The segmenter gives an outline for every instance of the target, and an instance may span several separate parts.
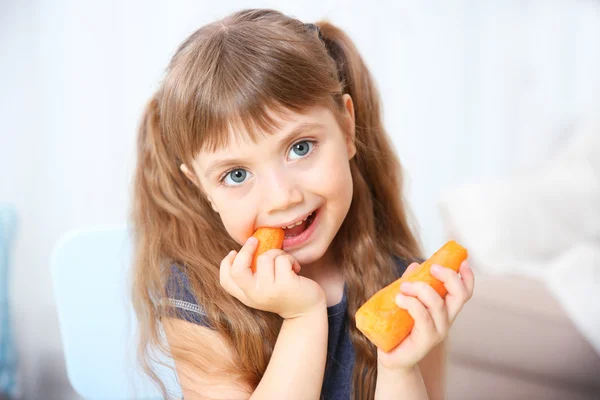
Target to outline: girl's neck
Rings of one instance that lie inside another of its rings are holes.
[[[343,296],[344,284],[344,280],[342,272],[338,265],[334,261],[328,251],[323,257],[315,262],[301,267],[300,275],[315,281],[322,287],[325,292],[328,307],[335,305],[341,302]]]

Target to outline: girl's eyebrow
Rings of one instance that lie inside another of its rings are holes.
[[[314,122],[304,122],[297,125],[286,135],[280,141],[281,143],[286,144],[296,137],[309,132],[320,129],[325,129],[325,126],[323,124]],[[239,165],[243,165],[243,160],[239,159],[223,159],[210,164],[208,168],[206,169],[205,174],[207,178],[216,170],[224,169],[228,167]]]
[[[223,159],[225,160],[220,160],[213,163],[206,169],[205,173],[205,177],[209,178],[212,173],[217,170],[224,169],[234,166],[239,165],[240,165],[244,162],[240,159]]]
[[[291,141],[294,137],[302,135],[314,130],[325,129],[325,127],[323,124],[315,122],[303,122],[295,126],[281,141],[285,143]]]

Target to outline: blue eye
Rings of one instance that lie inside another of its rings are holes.
[[[290,158],[292,159],[298,159],[306,156],[311,152],[314,147],[314,142],[312,141],[307,141],[305,140],[294,144],[290,150]],[[294,156],[297,156],[297,158],[294,158]]]
[[[250,174],[249,172],[244,169],[237,168],[227,173],[223,179],[224,184],[230,186],[236,186],[244,182]]]

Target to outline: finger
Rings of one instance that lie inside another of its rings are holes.
[[[467,290],[469,296],[468,299],[469,299],[473,296],[474,290],[475,280],[474,273],[469,264],[468,260],[465,260],[461,265],[460,270],[459,268],[460,275],[464,283]]]
[[[232,264],[231,271],[231,276],[237,285],[243,290],[248,287],[252,278],[251,262],[258,243],[257,239],[253,237],[250,237],[236,256]]]
[[[301,265],[294,259],[293,267],[293,271],[297,274],[299,274],[301,270]]]
[[[404,282],[401,286],[402,293],[408,295],[417,297],[422,304],[426,307],[430,314],[438,333],[445,335],[449,328],[449,318],[444,299],[429,285],[424,282]]]
[[[271,249],[260,255],[257,260],[257,287],[265,288],[273,284],[275,280],[275,258],[281,254],[285,254],[282,250],[276,249]]]
[[[396,303],[399,307],[405,309],[410,314],[414,321],[414,325],[413,329],[418,335],[431,336],[437,335],[436,327],[429,312],[426,308],[417,298],[400,294],[396,296]]]
[[[234,249],[221,261],[220,268],[220,283],[223,288],[230,294],[235,297],[241,300],[244,295],[243,291],[239,287],[233,280],[231,276],[231,267],[237,253]]]
[[[402,277],[408,276],[418,268],[420,267],[420,264],[415,262],[413,263],[411,263],[406,269],[402,275]]]
[[[227,290],[229,290],[230,282],[231,282],[230,273],[231,265],[235,256],[235,250],[231,250],[225,258],[221,261],[219,269],[220,277],[220,284]]]
[[[275,257],[275,281],[282,280],[289,278],[293,276],[293,269],[294,263],[298,264],[295,259],[291,255],[287,254],[283,254]]]
[[[432,275],[437,279],[444,283],[444,285],[448,292],[445,300],[448,311],[448,318],[452,323],[470,296],[469,292],[461,278],[457,273],[450,269],[437,265],[433,265],[431,271]]]

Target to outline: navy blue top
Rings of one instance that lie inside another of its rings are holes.
[[[347,307],[347,289],[345,285],[341,302],[337,304],[327,308],[329,325],[328,338],[327,358],[321,395],[321,400],[347,400],[351,398],[350,393],[352,377],[352,372],[355,360],[355,353],[348,328]],[[190,322],[205,326],[209,326],[202,308],[198,305],[189,289],[189,282],[186,276],[179,268],[174,266],[168,284],[167,292],[168,296],[168,303],[176,308],[176,316]],[[405,271],[407,264],[397,258],[398,278]]]

